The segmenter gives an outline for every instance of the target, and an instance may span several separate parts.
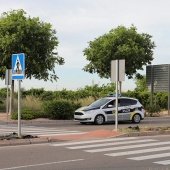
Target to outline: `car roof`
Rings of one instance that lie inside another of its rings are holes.
[[[127,97],[118,97],[118,99],[130,99],[137,100],[139,99]],[[107,99],[112,99],[112,100],[117,98],[115,97],[104,97]]]

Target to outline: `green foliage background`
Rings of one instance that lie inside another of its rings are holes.
[[[26,100],[22,107],[21,118],[24,119],[46,118],[55,119],[73,119],[74,112],[76,109],[89,104],[94,101],[100,98],[105,97],[110,93],[114,93],[115,89],[115,83],[110,83],[110,84],[99,86],[97,84],[93,86],[86,86],[83,88],[76,90],[78,91],[73,91],[64,89],[60,91],[46,91],[42,88],[38,89],[22,90],[21,93],[22,101]],[[122,96],[137,98],[143,105],[146,109],[155,110],[150,104],[150,92],[145,91],[141,85],[141,90],[138,85],[133,91],[122,92]],[[154,93],[153,100],[153,106],[159,106],[160,109],[167,109],[168,105],[168,93],[164,92],[158,92]],[[0,89],[0,110],[5,110],[6,90],[5,88]],[[17,105],[15,111],[12,115],[12,119],[17,119]],[[15,98],[17,101],[17,92],[15,92]]]

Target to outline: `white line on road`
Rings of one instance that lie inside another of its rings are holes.
[[[38,164],[29,165],[14,167],[0,169],[1,170],[7,170],[18,169],[30,167],[42,166],[47,165],[55,164],[64,163],[72,162],[81,161],[85,159],[76,159],[74,160],[69,160],[63,161],[53,162]]]
[[[96,144],[90,145],[81,146],[69,147],[66,148],[70,149],[79,149],[90,148],[104,146],[110,146],[114,145],[119,146],[121,144],[129,144],[138,143],[145,142],[149,142],[158,141],[153,139],[148,139],[146,140],[145,138],[144,140],[140,140],[128,141],[119,142],[109,143]]]
[[[170,153],[162,153],[160,154],[151,155],[136,157],[128,158],[126,159],[137,160],[145,160],[152,159],[165,157],[170,156]]]
[[[154,152],[166,150],[170,150],[170,146],[168,147],[154,148],[150,149],[146,149],[131,151],[122,152],[114,153],[106,154],[104,155],[116,157],[117,156],[122,156],[136,154],[143,153]]]
[[[126,138],[128,137],[122,138],[124,137],[120,138],[112,138],[108,139],[96,140],[83,141],[79,142],[70,142],[57,144],[53,144],[50,146],[60,146],[75,145],[79,144],[94,143],[105,142],[114,141],[118,141],[127,140],[125,141],[133,139],[137,139],[137,137],[132,137]]]
[[[125,146],[121,146],[110,148],[95,149],[91,150],[84,150],[87,152],[93,153],[98,152],[111,151],[116,150],[120,150],[133,148],[137,148],[149,146],[154,146],[161,145],[170,144],[170,142],[160,142],[156,143],[142,144],[135,145]]]
[[[77,131],[77,133],[73,133],[69,132],[70,133],[66,132],[64,134],[60,133],[61,134],[49,134],[51,133],[44,135],[37,135],[40,136],[61,136],[68,135],[81,134],[85,134],[87,132],[82,132],[78,133]]]
[[[164,165],[169,165],[170,164],[170,160],[164,160],[165,161],[152,162],[154,163]]]

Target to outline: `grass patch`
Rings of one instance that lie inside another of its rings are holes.
[[[139,128],[138,126],[132,127],[131,126],[127,128],[120,128],[119,131],[121,132],[128,133],[135,132],[139,132],[154,131],[163,131],[170,130],[170,127],[143,127]]]

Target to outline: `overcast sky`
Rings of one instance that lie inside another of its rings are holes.
[[[34,79],[30,80],[24,80],[21,85],[24,89],[37,88],[43,88],[46,90],[61,90],[65,88],[68,90],[75,90],[83,87],[87,85],[92,85],[92,82],[100,85],[110,83],[110,79],[100,79],[97,74],[91,74],[83,71],[82,68],[88,63],[82,51],[88,46],[88,42],[93,40],[115,28],[121,25],[129,28],[133,23],[137,28],[138,33],[147,33],[153,36],[152,41],[154,41],[157,46],[154,51],[154,59],[152,64],[170,64],[170,18],[170,9],[169,11],[170,4],[170,0],[50,0],[46,1],[38,0],[0,0],[0,13],[12,10],[23,9],[30,17],[39,17],[41,21],[52,23],[52,28],[56,30],[59,42],[58,51],[59,55],[65,59],[65,64],[62,66],[56,65],[55,69],[58,77],[59,77],[58,81],[53,83],[49,82],[39,81]],[[126,79],[123,83],[122,90],[125,91],[129,89],[132,90],[135,86],[133,81]],[[4,81],[0,80],[0,88],[6,87]],[[145,74],[145,66],[144,71],[140,71],[141,74]],[[17,81],[15,81],[16,85]]]

